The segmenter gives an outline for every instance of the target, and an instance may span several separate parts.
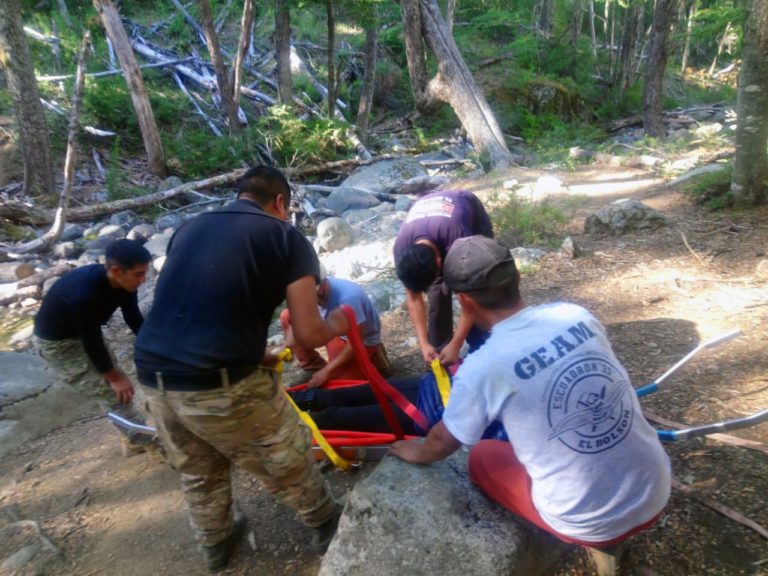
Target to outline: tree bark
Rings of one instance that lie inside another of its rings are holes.
[[[241,30],[236,54],[232,68],[232,94],[235,111],[239,108],[240,92],[242,81],[242,66],[250,47],[250,42],[252,31],[255,11],[254,0],[244,0],[243,12],[241,20]]]
[[[550,37],[552,30],[553,22],[554,4],[554,0],[537,0],[534,9],[534,28],[541,34],[546,37]]]
[[[406,46],[416,47],[422,37],[438,60],[438,70],[436,76],[430,80],[420,98],[415,97],[420,86],[412,86],[417,106],[422,105],[421,112],[432,110],[438,107],[440,103],[448,103],[453,109],[473,143],[481,154],[487,154],[492,169],[506,167],[513,163],[512,156],[507,148],[503,134],[489,105],[475,82],[458,49],[452,36],[449,32],[435,0],[401,0],[402,16],[417,15],[421,25],[419,38],[406,39]],[[420,65],[412,67],[410,60],[415,51],[406,49],[409,59],[409,71],[413,68],[422,73],[419,69],[424,62],[423,52]],[[404,18],[404,27],[409,35],[413,31],[411,25]],[[426,67],[424,66],[424,77],[426,77]],[[424,81],[419,77],[418,82]]]
[[[690,53],[690,45],[692,34],[693,23],[696,11],[696,4],[697,0],[692,0],[686,23],[686,29],[683,52],[681,62],[681,77],[684,77],[687,66]]]
[[[327,75],[328,93],[327,97],[328,103],[328,117],[332,119],[335,115],[336,103],[336,84],[335,61],[335,27],[334,4],[333,0],[326,0],[327,47],[327,67],[328,71]]]
[[[446,23],[449,31],[452,33],[455,15],[456,0],[447,0],[446,7]]]
[[[133,105],[139,124],[147,157],[150,172],[159,177],[166,177],[166,166],[162,144],[141,71],[138,65],[128,37],[115,7],[111,0],[93,0],[94,6],[101,18],[103,24],[114,47],[130,92]]]
[[[376,70],[378,42],[378,22],[374,13],[373,21],[366,29],[366,47],[365,72],[361,92],[356,122],[361,138],[363,142],[367,141],[369,122],[373,104]]]
[[[722,36],[718,44],[718,48],[715,56],[712,62],[708,71],[708,75],[711,76],[713,75],[719,58],[720,56],[731,29],[731,21],[727,22],[727,23]]]
[[[290,13],[288,5],[288,0],[275,0],[275,43],[278,83],[278,99],[281,104],[288,105],[292,102],[293,98],[292,85],[290,43]]]
[[[768,199],[768,156],[766,149],[768,142],[768,0],[752,0],[751,10],[745,24],[746,28],[742,53],[743,60],[738,84],[736,145],[731,189],[737,207],[750,207],[765,204]]]
[[[615,70],[614,83],[618,89],[620,99],[635,80],[635,65],[637,58],[637,46],[644,28],[644,15],[642,2],[636,0],[630,4],[629,8],[625,12],[624,23],[619,61]]]
[[[85,64],[87,53],[90,48],[90,32],[86,30],[83,37],[78,62],[68,130],[67,146],[64,170],[64,183],[60,194],[59,201],[52,226],[45,234],[38,238],[14,249],[18,253],[24,253],[44,250],[60,238],[65,226],[71,191],[73,187],[77,154],[77,139],[83,92],[85,80]]]
[[[232,91],[230,87],[229,78],[224,60],[214,28],[213,19],[209,0],[198,0],[198,4],[203,31],[206,42],[216,75],[219,95],[231,133],[239,131],[238,109],[235,105]]]
[[[643,103],[643,121],[645,133],[650,136],[661,138],[665,137],[665,128],[662,120],[663,102],[662,103],[663,89],[668,53],[669,36],[673,17],[677,9],[677,0],[656,0],[656,6],[654,12],[646,70]]]
[[[34,70],[22,22],[19,0],[0,0],[0,65],[5,71],[8,87],[13,99],[24,167],[24,189],[28,194],[36,196],[54,194],[55,187],[47,124],[36,84]]]

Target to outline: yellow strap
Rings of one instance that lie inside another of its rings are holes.
[[[286,348],[277,355],[278,361],[273,367],[273,370],[280,374],[282,374],[284,370],[284,362],[291,362],[293,358],[292,352],[290,348]]]
[[[431,366],[444,407],[447,407],[451,389],[450,376],[437,358],[432,361]]]
[[[341,457],[327,441],[318,427],[309,414],[300,410],[289,394],[284,390],[286,397],[301,419],[310,429],[313,437],[317,444],[323,451],[331,462],[337,467],[343,470],[347,470],[351,467],[351,463],[345,459]],[[291,349],[287,348],[278,354],[278,361],[273,368],[277,373],[282,373],[284,368],[283,362],[288,361],[289,363],[292,359]]]
[[[337,467],[343,470],[347,470],[351,467],[351,463],[345,459],[341,457],[327,441],[309,414],[300,410],[288,393],[285,391],[286,397],[304,423],[310,428],[313,437],[318,445],[323,451],[331,462]]]

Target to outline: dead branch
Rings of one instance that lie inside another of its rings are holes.
[[[710,499],[697,490],[684,484],[675,478],[672,478],[672,486],[676,489],[685,494],[692,497],[699,502],[714,510],[720,514],[745,526],[753,530],[766,539],[768,539],[768,531],[762,526],[751,519],[717,501]]]
[[[60,195],[59,204],[55,213],[53,224],[49,230],[41,237],[12,249],[17,253],[28,253],[34,251],[44,250],[60,238],[64,228],[69,200],[73,186],[76,160],[76,144],[84,85],[85,63],[87,53],[90,47],[90,32],[86,30],[83,37],[78,61],[76,79],[72,103],[72,109],[69,123],[64,172],[64,183]]]
[[[151,63],[138,66],[141,69],[155,68],[188,62],[195,59],[191,56],[167,61]],[[40,82],[55,82],[72,78],[76,76],[75,74],[70,74],[68,75],[44,76],[37,76],[36,80]],[[98,72],[86,73],[86,77],[93,78],[107,77],[109,76],[122,74],[122,70],[118,69]]]
[[[182,91],[190,101],[198,114],[203,117],[215,135],[221,137],[222,133],[213,122],[211,118],[205,113],[189,92],[177,72],[173,71],[172,75],[174,80]]]
[[[50,278],[60,276],[76,267],[75,264],[67,262],[61,262],[47,269],[29,276],[18,282],[17,288],[23,288],[36,285],[41,285]]]

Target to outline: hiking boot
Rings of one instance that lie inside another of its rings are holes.
[[[318,527],[313,528],[312,541],[312,545],[320,555],[323,555],[327,550],[336,533],[342,510],[342,506],[337,504],[333,517]]]
[[[246,520],[243,515],[235,519],[232,532],[225,540],[215,545],[202,547],[203,554],[208,570],[213,573],[220,571],[226,567],[237,544],[244,534],[246,526]]]
[[[623,547],[620,543],[619,545],[607,548],[597,548],[584,546],[596,569],[598,576],[618,576],[620,572],[620,562],[623,551]]]

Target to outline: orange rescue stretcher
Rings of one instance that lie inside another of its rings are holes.
[[[347,469],[363,461],[381,459],[389,449],[389,445],[398,440],[415,437],[405,435],[390,403],[394,403],[399,408],[421,428],[427,431],[430,426],[424,414],[399,391],[386,381],[371,361],[365,349],[357,324],[354,312],[351,307],[342,304],[341,309],[349,323],[348,338],[361,369],[367,380],[339,380],[326,383],[323,389],[334,389],[357,386],[370,386],[391,429],[391,433],[334,430],[320,430],[307,412],[301,411],[287,392],[297,392],[307,388],[306,383],[285,389],[287,398],[313,433],[313,448],[318,458],[327,457],[333,464],[342,469]],[[291,359],[290,349],[286,349],[280,356],[280,362],[275,369],[282,371],[282,362]],[[438,381],[447,382],[447,374],[443,378],[438,377]]]

